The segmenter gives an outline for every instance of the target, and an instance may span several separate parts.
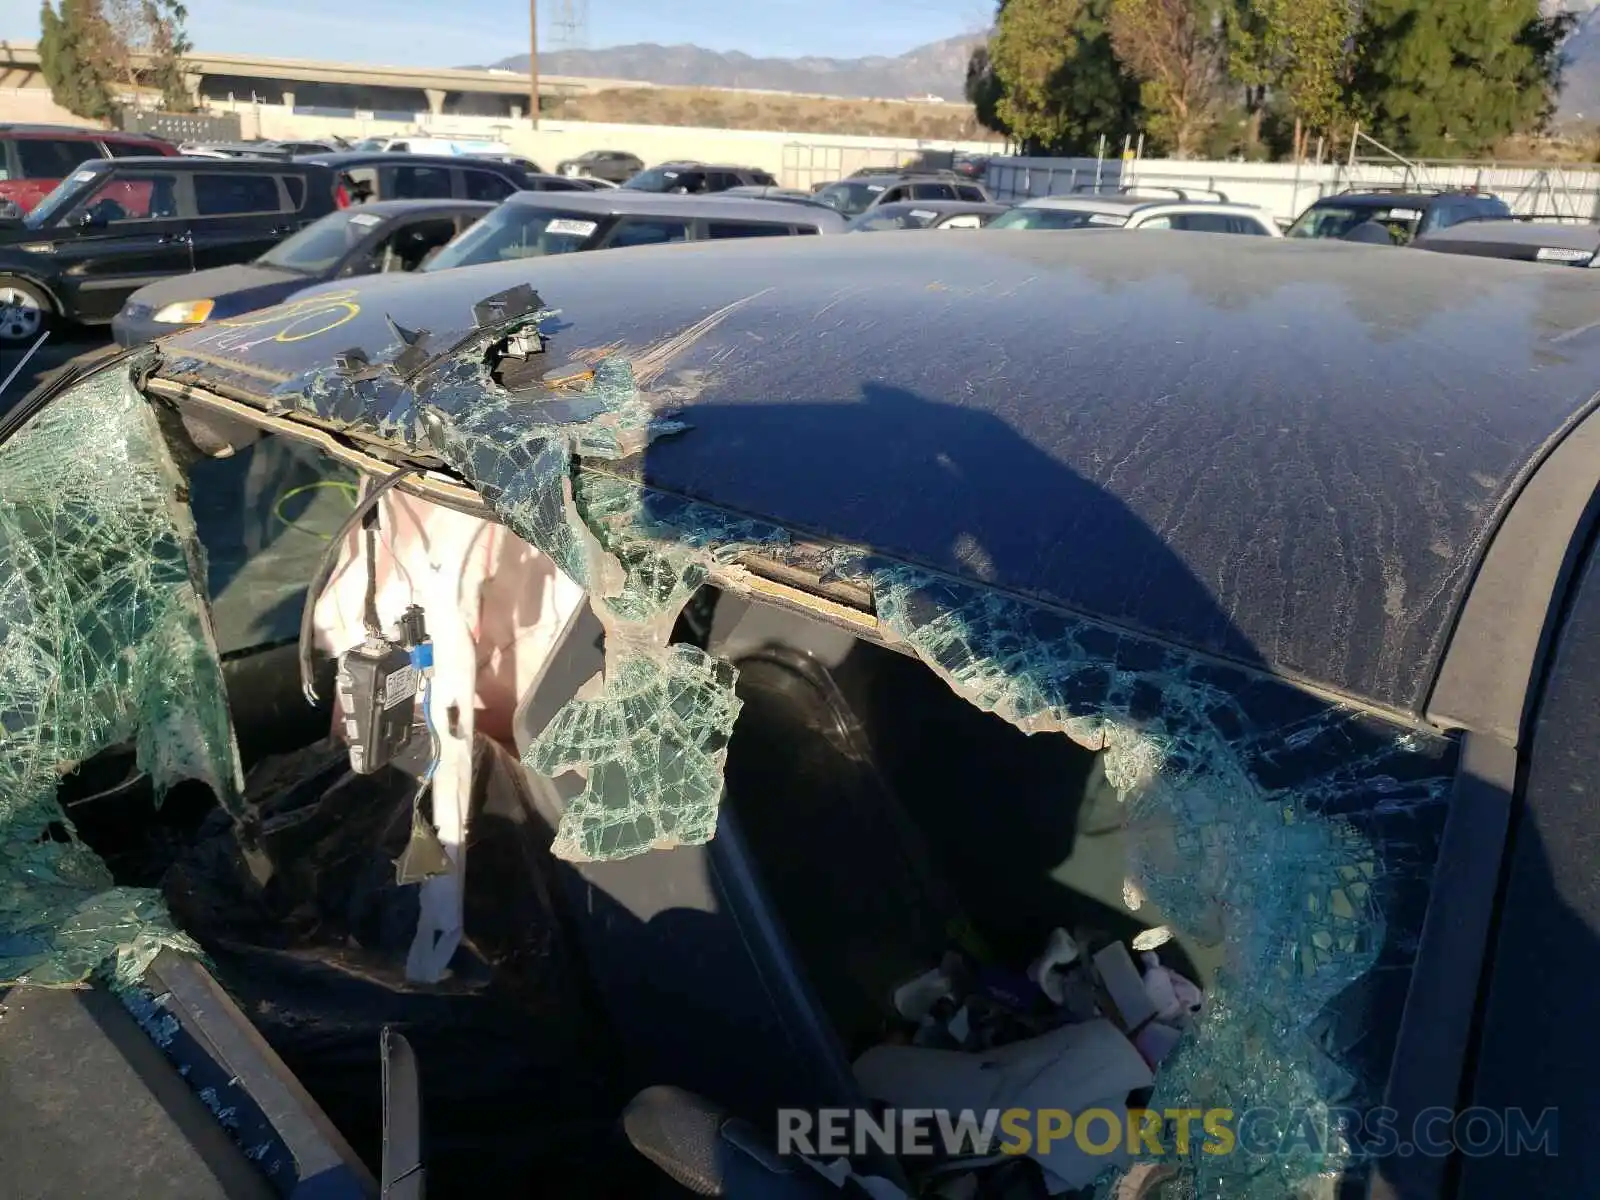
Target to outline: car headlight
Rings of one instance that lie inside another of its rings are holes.
[[[210,299],[176,302],[162,308],[154,314],[152,321],[159,323],[186,324],[203,323],[210,315],[214,306],[214,301]]]

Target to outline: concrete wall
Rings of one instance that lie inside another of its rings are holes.
[[[597,148],[630,151],[651,164],[680,158],[733,163],[766,169],[792,187],[837,178],[863,166],[893,166],[921,149],[933,148],[992,153],[999,147],[994,143],[928,143],[919,140],[789,132],[611,124],[543,120],[536,131],[525,120],[419,113],[409,121],[311,115],[279,105],[221,101],[207,105],[212,111],[234,111],[240,115],[243,136],[272,138],[340,136],[351,139],[427,132],[499,139],[549,169],[558,162]]]
[[[1002,158],[991,161],[986,182],[999,199],[1012,200],[1071,192],[1076,188],[1129,186],[1194,188],[1221,191],[1231,200],[1266,207],[1278,220],[1289,221],[1322,196],[1373,187],[1437,190],[1475,187],[1502,197],[1515,212],[1574,220],[1600,220],[1600,167],[1502,166],[1493,164],[1419,165],[1277,164],[1146,159],[1128,160]]]
[[[83,119],[56,105],[47,89],[30,87],[17,88],[0,88],[0,122],[61,124],[75,126],[91,126],[97,123]]]

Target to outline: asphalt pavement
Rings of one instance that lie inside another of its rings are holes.
[[[6,411],[52,374],[79,356],[97,351],[110,344],[109,330],[60,329],[51,332],[49,338],[28,361],[23,371],[0,392],[0,414]],[[4,382],[26,354],[27,348],[15,349],[0,347],[0,384]]]

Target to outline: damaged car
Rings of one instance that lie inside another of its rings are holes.
[[[90,1195],[145,1112],[151,1150],[115,1177],[119,1196],[189,1169],[197,1195],[294,1194],[315,1180],[362,1195],[609,1195],[1307,1198],[1586,1194],[1584,1155],[1491,1153],[1448,1120],[1419,1154],[1412,1133],[1440,1111],[1588,1114],[1595,1055],[1567,1031],[1584,1028],[1596,918],[1592,749],[1600,735],[1600,564],[1592,539],[1600,456],[1600,336],[1585,275],[1411,254],[1380,281],[1338,246],[1202,239],[950,238],[916,230],[896,239],[751,240],[588,257],[513,261],[409,278],[383,275],[177,334],[53,382],[0,424],[4,745],[0,807],[0,1081],[55,1101],[22,1132],[0,1125],[0,1159]],[[107,1099],[117,1055],[49,1053],[8,1035],[14,1016],[91,1003],[85,1044],[129,1024],[167,1107]],[[894,1122],[913,1113],[1007,1114],[1001,1134],[912,1144]],[[72,1103],[105,1121],[86,1139]]]

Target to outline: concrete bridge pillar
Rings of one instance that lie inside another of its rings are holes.
[[[286,89],[281,92],[283,105],[292,113],[296,102],[295,92],[291,90]]]
[[[424,89],[424,94],[431,115],[437,116],[442,115],[446,94],[443,89]]]

